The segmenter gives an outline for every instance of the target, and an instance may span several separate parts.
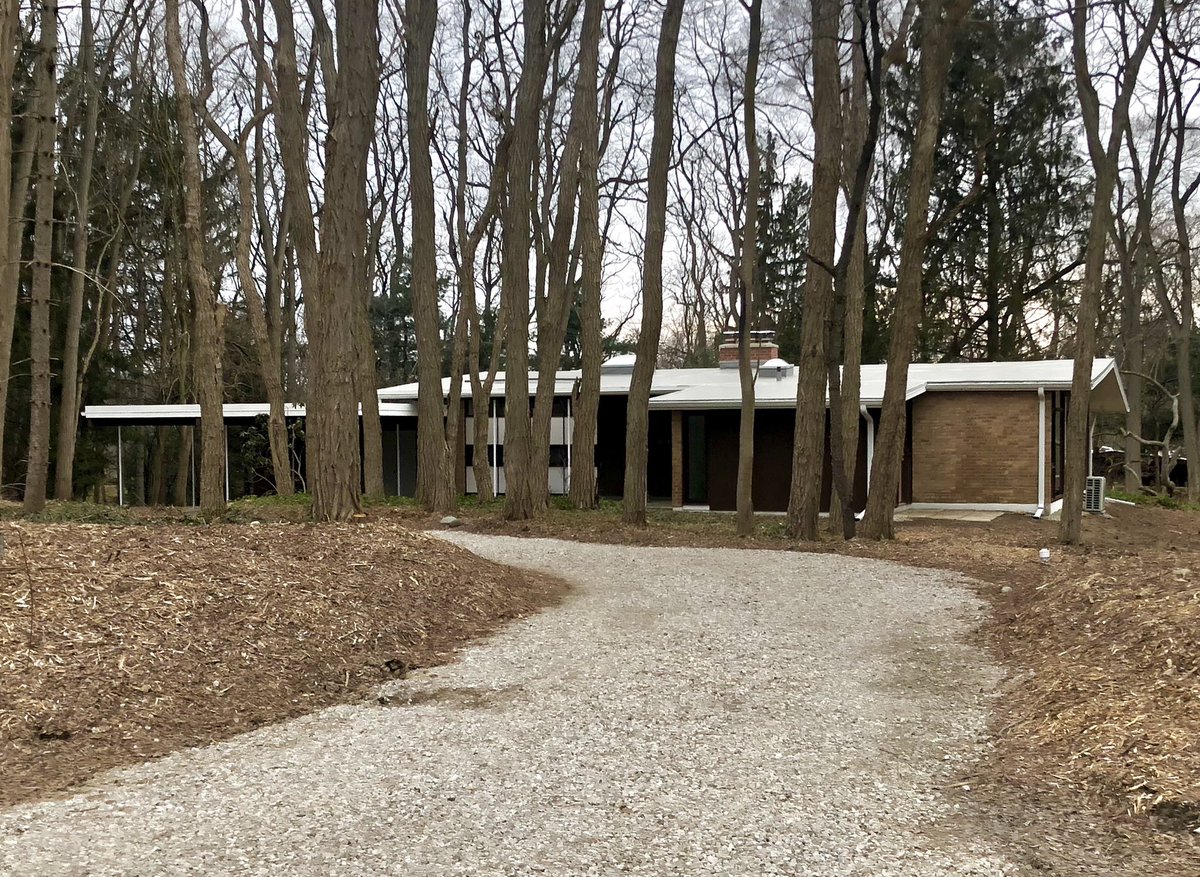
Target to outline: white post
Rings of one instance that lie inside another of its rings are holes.
[[[123,454],[122,435],[121,426],[117,425],[117,434],[118,456],[117,460],[118,466],[118,506],[124,506]]]
[[[229,459],[229,430],[227,424],[224,428],[224,458],[225,480],[225,499],[226,503],[230,502],[231,496],[231,489]]]
[[[1039,419],[1038,432],[1038,462],[1037,467],[1038,487],[1037,491],[1038,505],[1034,516],[1039,518],[1044,514],[1046,505],[1046,400],[1044,387],[1038,387],[1038,415]]]

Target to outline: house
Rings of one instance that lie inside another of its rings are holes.
[[[913,364],[908,374],[906,442],[898,504],[921,508],[956,507],[1037,513],[1052,511],[1061,500],[1064,463],[1064,433],[1073,366],[1070,360]],[[648,499],[673,506],[731,511],[735,506],[740,394],[735,341],[722,344],[717,368],[657,369],[653,377],[648,440]],[[554,495],[567,492],[572,460],[581,453],[593,454],[600,496],[620,497],[623,487],[626,410],[634,357],[619,355],[602,366],[597,436],[591,449],[582,449],[575,437],[573,411],[581,375],[579,370],[559,370],[555,380],[548,487]],[[784,511],[788,505],[795,417],[796,369],[782,360],[768,334],[754,337],[751,357],[756,373],[754,505],[760,511]],[[416,485],[416,383],[379,389],[386,481],[387,492],[410,496]],[[504,373],[500,373],[485,404],[490,417],[487,447],[474,448],[472,419],[481,402],[472,398],[469,379],[463,385],[464,416],[458,439],[457,472],[460,491],[474,493],[474,455],[486,454],[498,493],[504,493]],[[860,509],[865,501],[887,365],[867,365],[862,367],[858,468],[854,482],[855,502]],[[88,406],[82,414],[91,425],[197,423],[198,406]],[[1126,411],[1124,390],[1113,359],[1094,360],[1090,404],[1092,416]],[[226,416],[233,424],[265,413],[265,405],[226,405]],[[828,508],[830,484],[828,457],[823,480],[823,507]],[[303,418],[303,408],[293,407],[288,417]],[[530,393],[536,392],[536,376],[531,376]],[[449,378],[441,386],[448,398]]]

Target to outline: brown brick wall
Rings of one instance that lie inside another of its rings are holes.
[[[913,503],[1037,504],[1037,451],[1039,403],[1036,391],[978,391],[974,392],[929,392],[914,400],[912,411],[912,435]],[[1050,429],[1047,422],[1046,437],[1048,478]],[[1051,407],[1047,396],[1047,418]]]

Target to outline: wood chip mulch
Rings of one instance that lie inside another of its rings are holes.
[[[62,792],[103,770],[204,743],[339,702],[359,700],[377,684],[414,668],[444,662],[467,641],[562,598],[563,583],[497,565],[387,519],[354,525],[272,524],[199,526],[175,524],[140,526],[0,523],[0,777],[0,805]]]

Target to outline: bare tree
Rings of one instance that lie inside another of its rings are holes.
[[[194,306],[195,337],[193,378],[200,407],[201,466],[200,471],[200,508],[206,514],[220,513],[225,506],[224,485],[226,442],[223,415],[223,387],[221,367],[221,307],[205,258],[205,232],[202,194],[203,180],[200,161],[200,142],[195,108],[186,70],[180,26],[178,0],[167,0],[165,24],[167,58],[176,98],[179,131],[182,150],[182,200],[185,259]]]
[[[754,469],[755,375],[751,360],[751,339],[758,308],[754,295],[758,257],[758,211],[761,168],[757,137],[756,103],[759,60],[762,36],[762,0],[750,0],[749,4],[743,3],[749,13],[749,36],[745,74],[743,104],[745,145],[749,170],[745,198],[745,214],[739,262],[741,294],[739,358],[738,362],[741,399],[739,429],[739,446],[736,495],[736,526],[738,535],[747,536],[753,533],[753,473]]]
[[[290,227],[305,296],[306,330],[309,343],[307,425],[308,483],[313,495],[313,516],[319,520],[345,520],[360,512],[359,400],[360,368],[357,328],[361,315],[360,292],[345,278],[357,278],[365,262],[367,230],[366,174],[379,85],[378,9],[374,0],[337,0],[334,48],[337,68],[334,80],[326,83],[328,128],[325,146],[320,248],[310,194],[306,113],[296,55],[296,37],[291,5],[285,0],[271,0],[276,20],[274,98],[287,198],[292,207]],[[326,65],[327,80],[333,64]]]
[[[1135,46],[1130,52],[1128,29],[1121,27],[1122,44],[1126,56],[1123,73],[1116,84],[1107,141],[1102,138],[1099,99],[1089,67],[1089,7],[1085,0],[1075,0],[1072,13],[1073,49],[1076,83],[1094,176],[1092,211],[1085,254],[1084,279],[1080,291],[1072,385],[1064,443],[1064,494],[1059,536],[1065,543],[1078,543],[1081,538],[1084,482],[1088,469],[1091,383],[1101,287],[1104,281],[1104,259],[1112,223],[1112,198],[1115,188],[1119,155],[1129,117],[1129,107],[1142,61],[1153,39],[1158,22],[1164,11],[1162,0],[1153,0],[1150,12]],[[1117,14],[1123,18],[1133,12],[1122,3],[1117,5]]]
[[[529,279],[531,176],[537,147],[538,123],[547,64],[545,24],[547,11],[545,0],[523,0],[524,57],[516,97],[503,226],[502,297],[506,303],[507,364],[505,386],[505,467],[506,489],[504,512],[506,519],[529,519],[536,512],[536,503],[531,491],[532,446],[529,389]]]
[[[571,462],[569,493],[572,504],[577,508],[595,508],[598,502],[594,450],[597,428],[602,346],[601,292],[603,268],[603,241],[600,230],[598,113],[595,74],[589,81],[580,80],[579,88],[584,89],[579,159],[579,210],[577,235],[581,256],[581,275],[580,284],[581,376],[574,397],[573,443],[576,449]],[[595,44],[597,53],[600,35],[602,3],[597,0],[585,0],[581,42]],[[619,50],[613,55],[619,58]]]
[[[45,506],[49,456],[50,420],[51,411],[50,312],[55,182],[56,172],[57,53],[58,49],[57,0],[43,0],[40,18],[40,35],[37,62],[39,68],[35,123],[40,130],[37,136],[38,147],[30,315],[31,384],[28,456],[23,511],[28,514],[40,512]]]
[[[925,244],[929,227],[928,215],[936,149],[939,137],[942,100],[956,34],[971,5],[971,0],[924,0],[919,4],[921,25],[920,90],[917,121],[905,208],[905,221],[898,282],[893,313],[881,420],[870,476],[870,490],[861,532],[865,537],[878,539],[894,537],[894,514],[905,446],[907,378],[921,316]]]
[[[38,124],[25,124],[19,150],[14,154],[12,134],[13,84],[16,50],[20,29],[20,6],[18,0],[0,0],[0,202],[0,244],[3,254],[0,277],[0,413],[6,410],[11,364],[12,345],[19,291],[21,242],[25,223],[24,214]],[[0,449],[3,445],[6,418],[0,416]]]
[[[833,270],[842,143],[839,97],[841,76],[838,49],[840,0],[812,0],[813,53],[813,183],[809,214],[808,270],[805,277],[804,309],[801,327],[801,354],[797,372],[797,394],[789,523],[792,538],[811,540],[817,539],[825,445],[828,324],[831,318],[833,294]]]
[[[647,189],[645,245],[642,275],[642,316],[628,398],[623,513],[624,522],[642,526],[646,525],[647,461],[650,391],[656,363],[663,308],[662,260],[666,231],[667,189],[669,168],[674,139],[673,125],[676,54],[684,0],[666,0],[656,57],[652,139]]]
[[[412,300],[416,331],[419,392],[417,493],[425,508],[444,514],[454,507],[456,494],[451,449],[445,430],[445,414],[441,377],[442,347],[439,326],[433,177],[430,150],[431,138],[428,103],[430,59],[437,19],[437,0],[408,0],[406,7],[406,51],[407,113],[410,165],[410,196],[412,203]]]

